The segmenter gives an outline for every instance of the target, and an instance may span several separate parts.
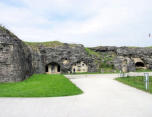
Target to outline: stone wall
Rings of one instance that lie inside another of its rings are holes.
[[[72,73],[72,70],[73,66],[83,62],[84,65],[85,63],[85,72],[97,72],[99,67],[101,63],[100,64],[101,60],[104,63],[108,58],[107,64],[109,64],[115,67],[115,69],[121,70],[125,72],[131,71],[135,71],[137,66],[136,67],[137,62],[139,67],[140,63],[143,67],[149,68],[147,69],[152,69],[152,48],[140,48],[118,47],[110,47],[110,46],[90,48],[92,50],[101,54],[103,58],[93,57],[95,56],[90,56],[86,51],[84,46],[79,44],[71,44],[61,43],[55,46],[47,46],[42,43],[35,46],[34,47],[30,44],[26,44],[8,30],[4,28],[0,28],[0,82],[15,82],[24,80],[30,76],[35,73],[46,73],[46,66],[49,64],[53,63],[57,63],[60,67],[60,72],[63,73]]]
[[[15,36],[8,31],[6,30],[0,30],[0,82],[10,82],[15,81],[15,82],[24,80],[31,75],[33,71],[31,70],[32,66],[32,60],[30,51],[28,47],[20,40]]]
[[[116,69],[121,70],[126,69],[126,71],[135,71],[136,69],[135,63],[135,59],[138,60],[143,61],[144,64],[147,69],[152,69],[152,48],[138,48],[124,47],[104,46],[106,47],[99,46],[101,47],[90,48],[96,52],[102,53],[106,53],[110,55],[114,54],[116,55],[114,59],[113,60],[112,64],[114,65]]]
[[[32,56],[32,60],[33,68],[36,74],[37,73],[45,73],[45,68],[48,64],[52,63],[56,63],[60,65],[61,71],[61,73],[70,73],[72,72],[72,68],[73,64],[75,64],[82,61],[86,64],[87,64],[88,68],[88,72],[97,72],[96,65],[93,60],[87,53],[83,45],[76,45],[66,44],[66,43],[60,46],[54,47],[46,47],[42,45],[37,47],[36,51],[34,47],[34,49],[31,49]]]
[[[73,64],[75,64],[82,61],[88,66],[88,72],[96,72],[97,70],[93,60],[87,53],[83,45],[69,44],[61,44],[58,46],[54,47],[42,45],[40,47],[39,45],[33,48],[33,46],[26,44],[8,30],[2,27],[0,29],[0,82],[15,82],[24,80],[33,74],[42,73],[46,73],[46,66],[51,63],[53,62],[59,64],[61,69],[61,73],[71,73]]]

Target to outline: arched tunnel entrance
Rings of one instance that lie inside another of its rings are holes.
[[[139,58],[135,58],[133,59],[134,61],[136,69],[137,68],[144,68],[145,66],[144,62]]]
[[[145,67],[144,63],[142,62],[139,62],[135,63],[135,66],[139,68],[140,67]]]
[[[59,64],[54,62],[50,63],[45,66],[45,72],[49,74],[57,74],[61,72],[61,69]]]

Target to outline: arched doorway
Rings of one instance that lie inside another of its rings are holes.
[[[136,68],[144,68],[145,66],[144,62],[139,58],[133,58],[135,65]]]
[[[138,68],[139,67],[144,67],[144,63],[142,62],[138,62],[134,65]]]
[[[57,63],[53,62],[51,63],[45,66],[47,67],[45,69],[46,73],[51,74],[56,74],[60,73],[61,69],[60,70],[60,65]]]

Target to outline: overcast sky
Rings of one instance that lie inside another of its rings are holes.
[[[57,40],[62,42],[73,43],[80,43],[86,46],[97,46],[101,45],[106,46],[104,45],[115,46],[152,46],[152,37],[150,38],[148,37],[149,33],[152,33],[152,0],[0,0],[0,23],[10,29],[14,33],[21,39],[25,41],[37,41],[35,42],[44,41],[52,41]]]

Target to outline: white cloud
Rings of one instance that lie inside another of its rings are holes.
[[[148,38],[148,34],[152,29],[152,23],[151,25],[152,16],[151,16],[152,9],[150,5],[152,2],[149,0],[124,0],[126,1],[118,0],[59,0],[22,0],[26,7],[21,7],[11,6],[6,3],[5,4],[0,2],[0,16],[1,14],[0,23],[5,25],[9,28],[22,39],[28,41],[48,41],[57,40],[65,42],[81,43],[87,46],[96,46],[101,44],[106,45],[112,45],[121,46],[125,45],[134,46],[150,46]],[[22,2],[19,0],[15,0],[13,1]]]

